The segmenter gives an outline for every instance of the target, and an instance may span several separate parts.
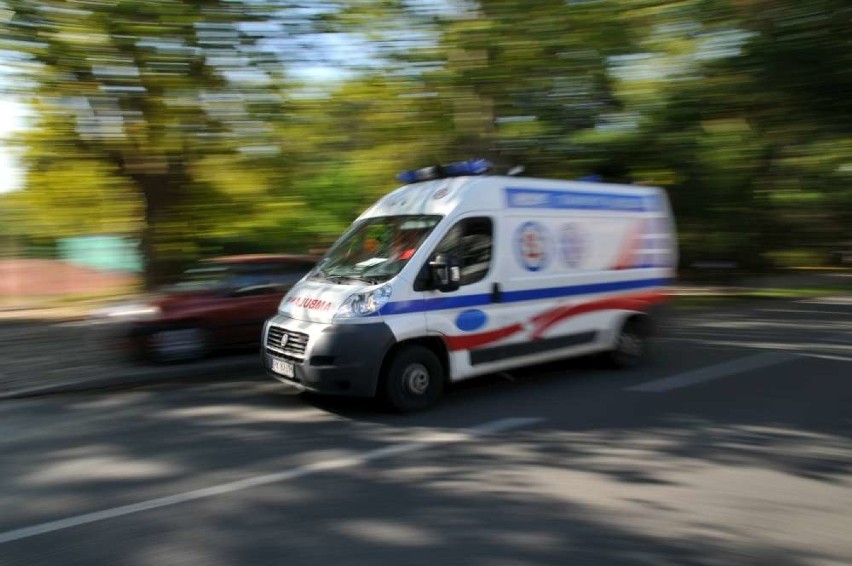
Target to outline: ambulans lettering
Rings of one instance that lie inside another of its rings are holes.
[[[327,311],[333,309],[333,304],[330,302],[307,297],[288,297],[288,303],[294,306],[310,310],[316,310]]]

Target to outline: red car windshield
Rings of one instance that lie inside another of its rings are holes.
[[[311,270],[312,265],[296,263],[291,264],[282,262],[268,264],[256,263],[208,264],[195,267],[185,271],[180,282],[168,289],[172,292],[195,292],[229,290],[238,289],[258,285],[293,285]]]

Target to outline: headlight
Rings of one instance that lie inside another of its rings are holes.
[[[377,312],[388,303],[392,293],[392,288],[390,284],[386,284],[382,286],[367,292],[357,293],[350,296],[339,308],[334,318],[339,319],[354,318],[368,316]]]
[[[159,317],[162,313],[159,307],[152,305],[128,305],[121,307],[117,307],[107,314],[107,316],[117,318],[125,318],[133,320],[149,320]]]

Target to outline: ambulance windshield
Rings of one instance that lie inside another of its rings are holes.
[[[342,282],[349,280],[365,281],[369,283],[377,283],[388,280],[400,272],[441,219],[439,215],[407,215],[405,216],[389,216],[364,219],[353,227],[345,237],[332,247],[310,276],[314,279],[326,279]]]

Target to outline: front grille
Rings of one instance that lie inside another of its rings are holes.
[[[287,356],[299,359],[304,359],[309,336],[304,333],[287,330],[283,328],[275,326],[270,326],[268,332],[266,347],[274,352],[278,352]],[[282,339],[285,335],[288,337],[283,347],[281,344]]]

